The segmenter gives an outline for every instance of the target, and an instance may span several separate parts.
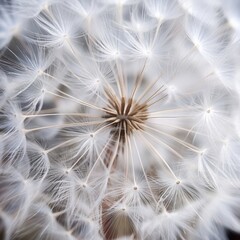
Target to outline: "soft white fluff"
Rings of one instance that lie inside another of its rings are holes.
[[[84,0],[7,0],[0,2],[0,224],[0,234],[4,239],[61,240],[135,239],[144,240],[227,240],[227,230],[240,232],[240,138],[239,118],[240,78],[240,20],[238,0]]]

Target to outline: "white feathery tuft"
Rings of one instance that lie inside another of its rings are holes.
[[[239,0],[61,0],[0,0],[0,239],[7,240],[200,240],[230,240],[232,235],[240,236],[240,103],[240,21]]]

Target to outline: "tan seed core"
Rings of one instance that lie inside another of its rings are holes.
[[[116,135],[120,134],[120,140],[123,142],[127,141],[126,140],[126,136],[128,136],[135,130],[141,130],[142,128],[142,124],[147,120],[148,114],[148,108],[146,104],[141,104],[134,102],[132,98],[129,98],[127,101],[123,96],[120,100],[116,97],[110,96],[109,99],[109,104],[107,109],[106,107],[106,115],[103,117],[111,119],[114,131],[113,131]]]

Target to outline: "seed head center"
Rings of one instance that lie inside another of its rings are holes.
[[[128,119],[128,115],[124,115],[120,114],[121,115],[117,115],[117,119],[122,120],[120,121],[124,120],[127,120]]]
[[[147,104],[135,102],[132,98],[127,99],[123,96],[120,100],[116,97],[110,96],[108,100],[109,104],[107,108],[106,109],[106,115],[105,117],[109,119],[110,123],[112,122],[111,126],[115,134],[120,134],[120,140],[125,141],[126,136],[130,135],[134,130],[142,130],[144,122],[147,120],[148,114],[148,108]]]

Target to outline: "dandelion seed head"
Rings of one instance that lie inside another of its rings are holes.
[[[45,0],[38,1],[12,0],[0,2],[0,210],[0,238],[5,234],[4,240],[19,238],[32,240],[49,239],[89,240],[158,239],[174,240],[181,239],[217,239],[226,240],[228,230],[239,232],[240,177],[239,102],[239,17],[237,0],[226,1],[188,0]]]

